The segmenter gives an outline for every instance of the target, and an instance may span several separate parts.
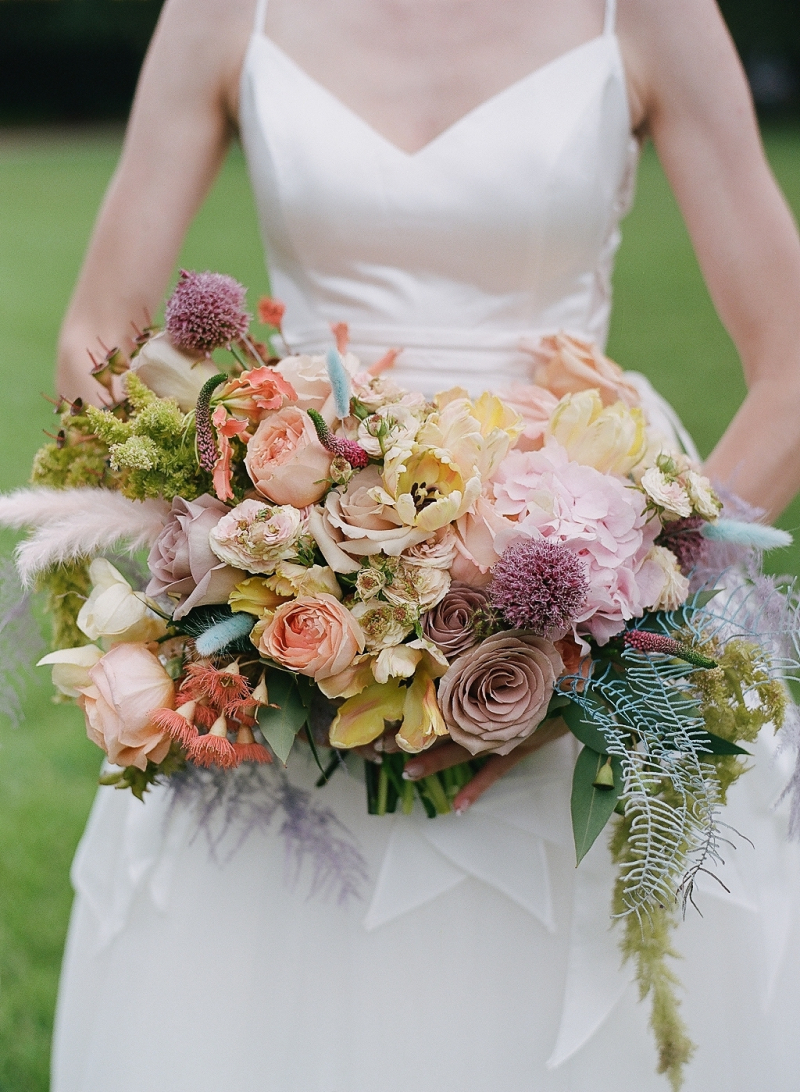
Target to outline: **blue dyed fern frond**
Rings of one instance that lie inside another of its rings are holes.
[[[350,377],[345,367],[341,354],[334,348],[329,348],[326,359],[328,376],[331,384],[335,407],[337,416],[342,420],[350,414],[350,404],[352,391]]]

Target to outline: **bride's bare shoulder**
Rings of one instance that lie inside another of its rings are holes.
[[[172,78],[186,83],[185,76],[196,87],[199,77],[211,93],[220,95],[235,115],[238,79],[253,23],[256,0],[165,0],[150,49],[147,64],[164,76],[169,72]]]
[[[738,56],[716,0],[619,0],[617,27],[628,73],[634,117],[643,128],[652,127],[656,115],[665,112],[705,109],[721,96],[737,102],[747,98],[746,82]]]

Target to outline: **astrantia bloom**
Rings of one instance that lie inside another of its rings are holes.
[[[493,570],[489,593],[492,604],[514,628],[530,631],[539,636],[561,636],[581,611],[587,599],[589,586],[585,568],[576,553],[556,540],[528,539],[510,545]]]
[[[244,308],[246,289],[230,276],[209,272],[199,273],[182,270],[176,287],[166,306],[165,314],[167,331],[174,345],[185,351],[208,354],[244,336],[248,331],[249,317]]]

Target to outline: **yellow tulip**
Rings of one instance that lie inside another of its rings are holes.
[[[399,680],[392,680],[384,684],[375,683],[349,699],[340,707],[330,729],[330,743],[333,747],[346,749],[367,745],[383,734],[386,722],[400,721],[403,716],[406,688],[401,686]]]
[[[432,678],[425,671],[419,671],[406,691],[403,709],[403,723],[396,737],[399,747],[408,753],[417,753],[431,746],[439,736],[447,735],[447,729],[437,702],[435,685]]]
[[[568,453],[572,460],[600,471],[625,476],[643,459],[647,451],[646,421],[639,407],[630,408],[620,401],[604,408],[598,390],[592,389],[565,395],[558,404],[547,427],[546,435],[556,440]]]
[[[253,576],[242,581],[235,586],[229,597],[229,606],[233,612],[246,612],[261,618],[265,613],[273,611],[281,604],[286,601],[287,597],[279,595],[270,588],[265,577],[259,576]]]

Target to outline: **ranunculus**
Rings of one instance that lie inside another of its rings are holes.
[[[661,546],[653,546],[646,557],[647,562],[655,562],[662,575],[663,583],[657,599],[653,604],[654,610],[674,611],[684,603],[689,595],[690,581],[681,571],[675,554],[670,550]]]
[[[334,571],[343,573],[359,571],[359,563],[356,559],[380,552],[393,556],[425,540],[432,532],[405,525],[386,496],[379,468],[372,464],[353,476],[343,491],[333,490],[329,493],[322,508],[314,508],[309,515],[309,528],[322,553]]]
[[[523,419],[523,430],[516,444],[518,450],[537,450],[544,444],[544,434],[551,416],[559,401],[553,393],[544,387],[533,384],[516,383],[500,393],[502,397]]]
[[[563,669],[562,661],[553,644],[522,631],[507,631],[493,635],[457,658],[441,680],[439,691],[439,703],[451,737],[474,755],[490,752],[506,755],[532,734],[544,718],[558,677]]]
[[[320,443],[308,414],[295,406],[287,406],[262,420],[248,444],[245,466],[256,489],[263,496],[277,504],[301,508],[320,500],[328,487],[332,456]]]
[[[451,660],[477,643],[476,622],[483,613],[488,611],[489,605],[488,594],[482,589],[460,582],[453,582],[447,594],[437,606],[423,616],[422,623],[424,633]]]
[[[627,475],[641,462],[647,451],[646,422],[642,411],[638,407],[630,408],[620,401],[604,408],[599,392],[594,389],[564,396],[556,406],[544,435],[555,439],[568,453],[570,458],[576,462],[593,467],[606,474]]]
[[[364,650],[364,635],[353,614],[344,608],[333,596],[323,594],[315,596],[302,596],[277,608],[268,625],[260,633],[258,640],[259,652],[289,670],[313,677],[315,681],[338,674],[351,664],[355,657]]]
[[[213,552],[221,561],[252,573],[272,573],[280,561],[296,556],[299,540],[305,529],[305,523],[302,511],[290,505],[272,506],[258,500],[246,500],[222,516],[209,535],[209,544]]]
[[[215,392],[212,401],[214,405],[222,404],[233,414],[242,414],[252,420],[259,420],[265,413],[281,409],[285,400],[295,401],[297,396],[291,384],[273,367],[264,366],[246,371],[230,380]]]
[[[174,399],[182,411],[187,412],[195,408],[199,394],[205,382],[218,372],[218,368],[203,356],[192,356],[176,348],[166,333],[162,332],[151,337],[131,360],[130,370],[150,389],[159,397]]]
[[[656,601],[664,578],[655,564],[644,560],[661,528],[660,520],[647,513],[645,496],[621,479],[571,461],[563,448],[551,441],[538,452],[512,452],[499,469],[493,486],[497,510],[510,517],[516,517],[521,531],[531,536],[554,537],[574,551],[585,565],[590,585],[586,605],[577,621],[578,633],[591,633],[601,644],[623,629],[625,621],[639,616]]]
[[[336,418],[335,407],[328,373],[326,357],[321,355],[297,355],[285,357],[274,369],[292,386],[295,392],[294,402],[302,410],[317,409],[329,425]],[[361,365],[353,353],[342,353],[343,366],[352,377],[360,371]]]
[[[178,605],[174,613],[174,619],[181,619],[193,608],[201,605],[225,603],[236,584],[245,578],[247,573],[220,562],[209,546],[209,534],[223,516],[229,512],[228,507],[206,493],[192,502],[179,497],[173,499],[169,520],[150,551],[148,565],[152,575],[146,591],[149,596],[155,597],[163,594],[178,599]]]
[[[536,383],[547,388],[559,398],[567,394],[594,388],[598,390],[605,406],[621,400],[630,406],[639,406],[640,396],[634,385],[628,381],[619,365],[603,355],[594,343],[562,333],[543,338],[533,353],[537,366],[535,378]]]
[[[51,666],[52,684],[63,696],[74,698],[79,698],[81,688],[91,685],[89,671],[105,654],[94,643],[82,646],[57,650],[48,654],[38,661],[36,666]]]
[[[90,563],[89,574],[92,584],[91,594],[81,607],[76,620],[78,627],[91,640],[105,638],[114,643],[127,642],[149,642],[164,636],[167,630],[164,620],[148,607],[142,596],[134,592],[130,584],[114,566],[104,558],[96,558]]]
[[[158,659],[141,644],[117,644],[89,670],[90,684],[80,690],[80,703],[84,711],[88,737],[104,750],[112,763],[121,766],[135,766],[144,771],[148,760],[157,763],[166,758],[172,739],[150,721],[151,713],[158,708],[174,708],[175,692],[174,684]]]

